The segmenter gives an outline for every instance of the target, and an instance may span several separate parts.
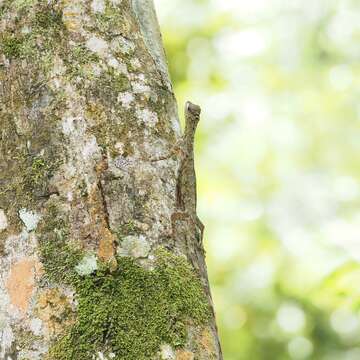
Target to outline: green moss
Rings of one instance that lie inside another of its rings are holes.
[[[133,221],[129,221],[121,225],[117,228],[116,234],[119,241],[121,241],[125,235],[126,236],[136,234],[138,229],[136,227]]]
[[[185,259],[174,255],[161,249],[157,255],[157,261],[154,270],[147,270],[136,264],[132,258],[118,258],[119,266],[116,272],[111,273],[105,268],[99,269],[95,274],[77,278],[73,284],[76,289],[78,305],[77,321],[59,341],[53,345],[49,353],[50,358],[54,360],[67,360],[74,359],[81,360],[90,359],[98,350],[106,354],[115,353],[115,360],[140,360],[151,359],[159,350],[161,344],[166,343],[178,348],[185,344],[187,335],[186,326],[190,319],[196,326],[207,323],[210,313],[208,304],[201,283]]]
[[[48,184],[49,180],[53,175],[54,171],[59,167],[60,161],[53,161],[48,155],[46,158],[42,156],[37,156],[33,157],[28,157],[26,160],[26,168],[23,174],[21,188],[26,193],[29,198],[34,199],[37,197],[47,196],[48,192]]]
[[[22,53],[23,39],[19,37],[12,36],[8,36],[4,38],[3,38],[1,42],[1,47],[3,52],[7,58],[17,58],[21,57]]]
[[[16,151],[13,148],[13,160],[16,161],[11,169],[9,165],[9,171],[5,179],[4,184],[0,191],[0,200],[5,204],[12,204],[13,207],[17,206],[18,208],[30,206],[33,201],[39,198],[48,196],[48,183],[55,170],[59,165],[61,161],[55,161],[39,156],[31,157],[24,151]]]
[[[104,13],[96,13],[95,15],[91,14],[95,24],[96,29],[105,39],[110,40],[116,35],[129,33],[129,20],[126,16],[129,12],[129,2],[123,2],[122,4],[114,6],[111,5],[110,1],[106,1],[106,7]]]
[[[37,29],[54,29],[63,27],[62,16],[62,15],[61,11],[56,11],[49,6],[47,6],[42,9],[42,11],[36,13],[35,16],[34,20],[34,24]]]
[[[43,186],[43,184],[44,180],[48,178],[52,168],[45,160],[42,156],[37,156],[32,159],[31,167],[30,165],[29,170],[29,171],[27,175],[28,179],[27,179],[31,184],[31,186]]]
[[[8,58],[17,58],[42,57],[46,50],[52,50],[56,47],[64,40],[66,29],[62,21],[62,15],[61,11],[55,9],[50,5],[33,1],[22,1],[19,5],[19,10],[15,3],[5,6],[0,9],[0,16],[4,16],[10,7],[16,6],[17,10],[17,15],[18,29],[4,32],[0,39],[1,49]],[[23,17],[28,17],[29,12],[35,15],[31,18],[31,25],[27,34],[21,34],[20,27],[23,22]]]
[[[70,49],[64,61],[67,67],[67,73],[70,78],[75,78],[79,76],[85,77],[93,79],[94,75],[90,69],[86,69],[86,65],[100,61],[99,60],[99,56],[87,49],[84,44],[80,44],[75,46]]]
[[[102,98],[111,99],[114,101],[116,100],[119,93],[120,92],[126,91],[131,89],[131,85],[129,80],[127,76],[123,73],[119,73],[112,68],[108,68],[106,72],[105,70],[98,79],[95,81],[94,86],[98,90],[99,94]]]
[[[63,47],[63,43],[66,39],[67,31],[62,19],[62,11],[54,8],[54,5],[43,3],[39,3],[32,12],[34,12],[34,16],[32,20],[32,28],[33,36],[37,37],[41,37],[41,42],[39,42],[39,49],[42,56],[45,50],[50,50],[52,51],[59,48],[60,46]]]
[[[24,8],[29,7],[37,3],[37,0],[14,0],[16,1],[12,1],[12,5],[15,9],[19,10]]]
[[[38,228],[39,236],[39,245],[41,262],[43,263],[46,276],[48,279],[56,283],[62,283],[71,284],[76,277],[75,267],[81,259],[81,250],[74,244],[69,241],[69,229],[68,220],[65,215],[61,213],[55,204],[50,204],[47,210],[46,216],[44,216]]]

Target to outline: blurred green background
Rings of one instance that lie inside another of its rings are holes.
[[[360,360],[360,188],[359,184],[360,170],[360,1],[342,0],[155,0],[173,81],[180,109],[187,99],[202,105],[203,114],[197,138],[197,172],[199,191],[199,214],[206,226],[205,242],[209,272],[225,360],[280,360],[284,359],[347,360]]]

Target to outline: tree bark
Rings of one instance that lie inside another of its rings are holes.
[[[204,260],[204,254],[193,219],[186,217],[177,218],[177,189],[182,158],[173,148],[181,139],[176,103],[170,81],[152,0],[2,0],[0,7],[0,359],[49,359],[53,360],[88,359],[222,359],[216,328]]]

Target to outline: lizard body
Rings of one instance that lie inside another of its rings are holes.
[[[176,199],[176,205],[178,212],[174,214],[174,218],[185,217],[189,217],[192,222],[196,225],[198,231],[197,238],[198,241],[201,245],[202,241],[204,227],[196,214],[197,200],[196,177],[194,163],[194,142],[196,129],[200,118],[200,114],[201,110],[199,106],[187,101],[185,108],[185,130],[181,140],[181,156],[180,154],[181,162],[178,177]]]
[[[187,257],[192,265],[199,275],[201,279],[211,307],[214,320],[215,317],[205,262],[205,257],[203,245],[203,236],[204,226],[198,217],[196,212],[197,204],[197,197],[196,178],[194,162],[194,144],[196,128],[200,119],[201,110],[199,106],[187,101],[185,108],[185,130],[180,142],[180,146],[174,146],[174,152],[180,154],[180,165],[178,175],[176,191],[176,210],[173,214],[172,219],[173,237],[177,246],[185,245]],[[219,341],[217,340],[218,355],[217,359],[222,360],[221,347]],[[215,319],[211,327],[214,334],[218,334]]]

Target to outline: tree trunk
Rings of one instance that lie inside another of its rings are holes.
[[[179,216],[178,199],[179,178],[184,155],[174,150],[181,140],[177,109],[169,77],[152,0],[0,0],[0,301],[0,359],[52,360],[113,359],[221,359],[204,260],[203,250],[194,216]]]

